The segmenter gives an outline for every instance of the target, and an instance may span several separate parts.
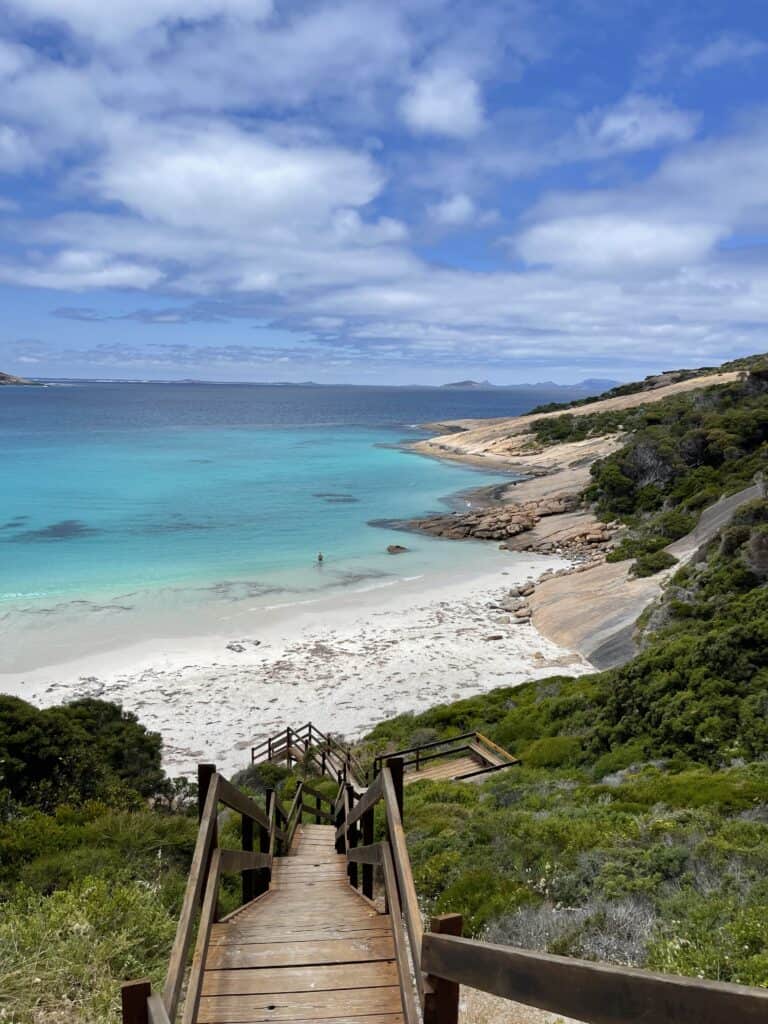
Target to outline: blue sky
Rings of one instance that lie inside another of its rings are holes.
[[[284,0],[0,0],[0,368],[28,375],[436,383],[470,375],[501,383],[596,376],[627,379],[662,368],[705,364],[768,348],[768,11],[765,0],[495,0],[404,0],[300,3]]]

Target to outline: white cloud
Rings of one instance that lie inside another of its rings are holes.
[[[12,126],[0,124],[0,171],[9,172],[15,172],[23,169],[37,160],[38,156],[34,145],[28,137]]]
[[[219,124],[196,123],[184,128],[155,129],[139,124],[117,134],[111,149],[91,178],[94,187],[103,198],[119,201],[146,218],[187,229],[200,228],[243,235],[262,234],[267,225],[284,236],[294,225],[313,226],[324,223],[336,209],[365,206],[378,194],[384,178],[369,156],[333,146],[286,144]]]
[[[419,134],[435,134],[458,138],[465,138],[477,134],[484,125],[484,112],[479,86],[468,74],[458,68],[442,66],[417,76],[410,89],[402,99],[400,108],[403,118],[412,131]]]
[[[9,266],[0,264],[0,281],[23,284],[36,287],[71,290],[98,288],[127,288],[146,289],[158,283],[163,276],[160,271],[152,267],[121,261],[104,252],[69,249],[61,252],[46,263],[38,266]]]
[[[595,155],[637,151],[665,144],[684,142],[692,138],[695,133],[699,118],[694,112],[678,109],[664,100],[641,94],[630,94],[614,107],[593,112],[579,119],[577,123],[577,136]]]
[[[671,155],[647,181],[627,188],[556,194],[542,201],[528,216],[532,224],[517,237],[516,248],[525,260],[617,276],[632,268],[661,272],[709,259],[715,246],[746,226],[753,231],[768,228],[768,180],[759,170],[768,164],[768,127],[723,141],[695,143]]]
[[[238,17],[248,21],[266,18],[272,11],[272,0],[135,0],[106,3],[101,0],[9,0],[25,18],[63,23],[77,33],[107,43],[115,43],[141,30],[166,22],[170,23],[180,21],[193,22],[219,16]]]
[[[485,226],[492,224],[498,220],[498,212],[494,210],[485,210],[479,209],[473,199],[465,193],[459,192],[446,197],[439,202],[428,207],[427,212],[431,220],[436,224],[442,227],[461,227],[466,225]]]
[[[457,193],[430,207],[428,211],[432,219],[438,224],[445,226],[459,226],[472,222],[477,212],[474,201],[465,193]]]
[[[651,268],[655,271],[676,267],[703,258],[717,239],[719,232],[719,225],[688,223],[667,223],[659,219],[618,214],[593,214],[582,216],[563,217],[537,224],[522,234],[517,241],[517,248],[527,262],[533,264],[553,264],[569,268],[618,274],[637,269]]]
[[[694,70],[710,70],[728,63],[745,61],[768,54],[768,46],[765,41],[750,36],[735,34],[723,34],[713,40],[693,55],[690,62],[690,67]]]

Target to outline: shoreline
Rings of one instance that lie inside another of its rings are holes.
[[[412,449],[425,456],[514,473],[524,477],[495,492],[499,500],[465,513],[426,517],[402,522],[398,528],[459,540],[470,538],[500,542],[498,546],[519,552],[552,554],[569,558],[571,566],[539,581],[519,612],[553,643],[577,651],[598,670],[619,666],[636,655],[635,624],[643,610],[661,595],[663,585],[678,567],[646,578],[635,578],[628,573],[633,560],[607,562],[606,555],[614,548],[623,529],[620,523],[601,523],[580,497],[590,481],[590,466],[622,446],[622,432],[594,437],[581,441],[541,445],[528,429],[536,421],[564,415],[582,416],[601,411],[630,409],[677,394],[738,379],[738,371],[699,377],[552,412],[483,420],[460,420],[431,424],[444,432],[413,444]],[[683,563],[693,557],[702,540],[715,531],[725,509],[754,495],[753,487],[705,511],[695,531],[666,549]]]
[[[497,570],[406,581],[402,585],[341,594],[303,606],[255,608],[250,631],[213,633],[197,639],[167,637],[29,671],[0,675],[0,689],[43,707],[86,696],[117,700],[165,738],[164,764],[170,775],[191,774],[198,759],[214,760],[226,773],[247,766],[250,746],[288,723],[312,719],[322,728],[354,737],[393,715],[554,674],[582,674],[594,670],[584,658],[547,640],[533,625],[516,619],[502,605],[511,590],[567,565],[562,559],[518,554],[500,557]]]

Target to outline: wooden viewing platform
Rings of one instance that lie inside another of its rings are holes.
[[[377,759],[374,779],[364,791],[350,781],[355,764],[335,751],[324,771],[338,785],[333,798],[305,779],[298,781],[289,810],[267,789],[264,808],[217,773],[213,765],[199,765],[199,831],[163,991],[155,994],[147,980],[128,982],[122,988],[122,1024],[287,1024],[458,1024],[460,984],[592,1024],[767,1024],[768,990],[660,974],[461,938],[461,916],[452,913],[433,919],[425,930],[413,879],[403,824],[404,758]],[[221,849],[218,839],[218,810],[220,803],[242,816],[242,850]],[[242,906],[219,921],[218,900],[221,875],[234,872],[242,874]],[[281,745],[298,750],[290,730],[273,739],[273,758]],[[374,814],[378,804],[385,838],[375,842]],[[303,746],[317,751],[311,724]],[[187,974],[195,922],[197,927],[194,955]],[[374,882],[380,893],[374,902]]]
[[[374,764],[374,775],[378,773],[385,761],[394,758],[403,760],[405,785],[421,780],[481,782],[489,774],[520,764],[520,760],[477,731],[472,731],[442,740],[438,740],[399,750],[376,757]]]

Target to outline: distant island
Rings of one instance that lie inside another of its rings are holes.
[[[599,391],[608,390],[619,385],[619,382],[611,379],[602,379],[592,378],[569,384],[558,384],[552,381],[538,382],[534,384],[527,383],[503,385],[498,385],[486,380],[481,381],[467,380],[447,383],[439,386],[443,389],[462,390],[506,390],[542,388],[569,390],[584,390],[593,393]]]
[[[12,385],[37,386],[35,382],[6,373],[0,372],[0,386],[7,385]]]

